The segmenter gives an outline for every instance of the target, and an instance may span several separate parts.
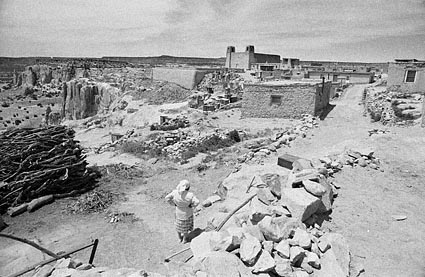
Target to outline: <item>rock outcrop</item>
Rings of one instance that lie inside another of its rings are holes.
[[[90,82],[86,79],[80,79],[76,80],[72,80],[63,84],[62,95],[63,98],[62,115],[65,119],[82,119],[96,114],[99,112],[108,112],[110,109],[112,104],[120,95],[120,90],[107,84]]]

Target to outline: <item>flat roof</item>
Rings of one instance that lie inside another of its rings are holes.
[[[314,79],[302,79],[298,80],[288,80],[270,81],[266,82],[249,84],[245,84],[245,86],[292,86],[296,85],[307,86],[314,86],[322,83],[322,80]],[[325,83],[331,82],[329,81],[325,81]]]

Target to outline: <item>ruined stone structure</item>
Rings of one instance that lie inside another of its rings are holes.
[[[62,95],[63,99],[62,112],[62,117],[66,119],[82,119],[96,114],[100,112],[108,112],[113,102],[118,99],[121,90],[104,83],[88,83],[86,79],[72,80],[63,84]]]
[[[225,67],[231,69],[243,69],[247,70],[252,69],[253,64],[268,64],[268,66],[277,66],[277,68],[280,68],[281,61],[279,55],[256,53],[253,44],[246,47],[246,52],[235,52],[235,46],[229,46],[227,47]]]
[[[411,60],[396,60],[395,62],[389,63],[387,84],[390,89],[404,92],[415,93],[425,93],[425,61]]]
[[[329,103],[329,98],[331,87],[331,82],[317,83],[319,82],[305,82],[282,81],[259,84],[251,84],[245,86],[242,103],[242,117],[275,118],[299,118],[304,114],[319,115],[323,109],[327,107]]]
[[[213,69],[207,69],[185,68],[173,68],[161,67],[157,67],[152,69],[153,79],[156,80],[160,80],[174,83],[184,88],[188,89],[192,89],[196,87],[201,81],[205,75],[205,74],[210,73],[216,71]]]

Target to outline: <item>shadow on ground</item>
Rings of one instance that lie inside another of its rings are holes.
[[[325,108],[323,110],[320,116],[319,115],[320,120],[324,120],[330,112],[334,109],[336,105],[331,104],[327,104],[329,105]]]

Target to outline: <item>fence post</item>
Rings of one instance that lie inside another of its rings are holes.
[[[423,93],[422,96],[423,103],[422,108],[422,118],[421,127],[423,127],[424,129],[425,125],[425,93]]]

